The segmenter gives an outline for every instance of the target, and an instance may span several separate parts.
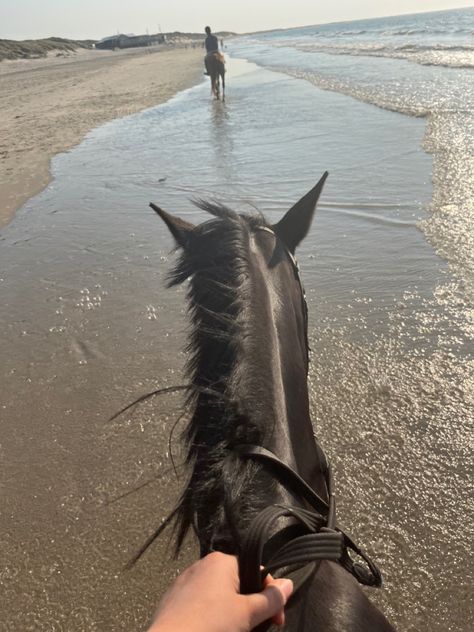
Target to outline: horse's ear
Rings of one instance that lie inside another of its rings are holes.
[[[311,225],[316,205],[326,179],[329,172],[325,172],[317,184],[291,208],[279,222],[272,227],[274,231],[285,244],[293,254],[297,246],[307,234]]]
[[[174,217],[151,202],[150,207],[158,214],[165,223],[179,246],[186,248],[189,244],[191,238],[195,227],[194,225],[185,221],[178,217]]]

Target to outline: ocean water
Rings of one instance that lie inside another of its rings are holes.
[[[474,19],[473,8],[454,10],[334,23],[262,33],[247,37],[247,42],[277,46],[286,46],[307,52],[326,53],[332,55],[369,56],[401,59],[424,65],[431,65],[455,68],[474,68],[474,44],[472,39]]]
[[[180,408],[180,397],[151,401],[112,422],[110,416],[142,393],[181,382],[186,324],[183,288],[165,290],[163,280],[173,261],[171,237],[148,206],[150,200],[194,222],[206,219],[191,203],[191,197],[215,198],[244,211],[259,208],[274,222],[328,169],[330,173],[311,232],[297,252],[309,301],[312,362],[310,381],[314,427],[335,468],[340,521],[378,561],[385,578],[384,590],[370,593],[401,631],[469,630],[472,619],[470,592],[472,569],[467,550],[472,538],[471,456],[473,385],[472,367],[473,143],[472,9],[290,30],[249,36],[229,42],[227,104],[210,101],[207,81],[181,94],[165,104],[93,130],[81,145],[53,160],[53,181],[44,192],[27,203],[0,236],[1,478],[2,507],[0,526],[4,630],[124,630],[144,628],[162,589],[193,554],[192,544],[178,563],[169,560],[169,545],[165,537],[131,573],[122,566],[174,503],[180,486],[171,467],[170,449],[180,472],[178,444],[168,441]]]
[[[379,107],[426,119],[426,131],[423,146],[434,158],[433,175],[434,191],[430,217],[423,229],[440,254],[461,268],[460,274],[473,279],[473,207],[474,69],[474,8],[325,25],[258,34],[238,40],[230,47],[235,53],[259,64],[306,80],[323,89],[338,92]]]

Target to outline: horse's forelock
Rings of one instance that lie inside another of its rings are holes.
[[[216,217],[223,219],[225,218],[238,220],[239,216],[237,212],[222,204],[201,199],[198,198],[193,200],[194,205],[206,212]]]

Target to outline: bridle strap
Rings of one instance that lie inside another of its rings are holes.
[[[335,523],[335,499],[333,489],[333,481],[328,463],[326,473],[326,479],[329,495],[329,503],[325,502],[295,471],[272,452],[260,446],[250,445],[238,445],[232,451],[233,455],[237,454],[242,459],[254,459],[263,463],[276,477],[283,486],[308,503],[313,509],[276,504],[268,506],[257,515],[251,524],[244,538],[239,557],[240,591],[245,595],[261,591],[266,574],[285,568],[285,576],[293,579],[295,593],[316,573],[322,560],[338,562],[360,582],[365,585],[380,587],[382,583],[382,577],[377,567],[364,552]],[[291,518],[298,528],[298,536],[291,536],[292,526],[285,527],[270,537],[273,525],[281,518]],[[269,559],[264,559],[264,545],[280,535],[284,541],[286,534],[290,535]],[[349,554],[349,549],[365,561],[366,567],[354,562]]]
[[[305,500],[317,511],[323,515],[329,511],[330,505],[319,496],[301,476],[269,450],[261,446],[244,444],[233,447],[233,453],[243,458],[252,458],[260,461],[267,465],[271,465],[272,470],[276,475],[278,479],[285,488],[289,489]]]

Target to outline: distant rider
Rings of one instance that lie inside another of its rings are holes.
[[[206,75],[209,75],[208,58],[210,55],[216,52],[219,52],[219,46],[217,37],[211,33],[211,29],[208,25],[205,28],[206,37],[205,42],[206,51],[207,53],[205,59]]]

